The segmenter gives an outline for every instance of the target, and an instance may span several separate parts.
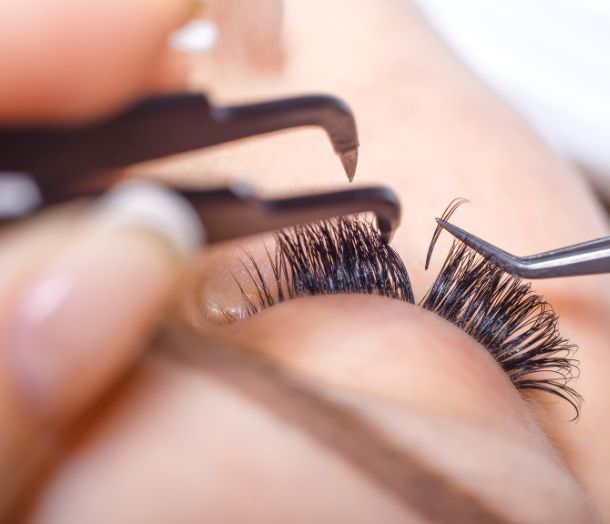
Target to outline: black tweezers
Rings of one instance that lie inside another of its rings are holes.
[[[203,94],[186,93],[148,99],[106,121],[79,127],[60,128],[52,127],[0,129],[0,170],[8,174],[24,173],[35,183],[41,195],[40,202],[27,206],[20,215],[12,206],[10,216],[2,213],[2,201],[0,197],[0,222],[24,216],[46,206],[79,196],[93,196],[104,192],[115,181],[114,177],[104,177],[105,173],[133,164],[262,134],[300,126],[319,126],[325,129],[335,151],[340,157],[349,181],[353,179],[357,162],[358,141],[354,117],[348,105],[337,97],[322,95],[298,97],[236,106],[213,106]],[[380,186],[306,195],[291,198],[266,200],[257,198],[246,185],[226,188],[202,190],[175,189],[193,203],[204,222],[209,242],[216,242],[327,218],[369,211],[375,214],[382,237],[389,241],[400,220],[400,205],[396,196],[390,189]]]

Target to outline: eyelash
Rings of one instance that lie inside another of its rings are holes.
[[[548,302],[532,291],[530,285],[505,272],[491,261],[484,259],[466,246],[455,241],[434,283],[418,305],[433,312],[462,329],[485,347],[505,371],[517,389],[542,391],[564,399],[572,405],[578,418],[582,397],[567,383],[578,374],[578,362],[569,356],[577,349],[560,335],[557,327],[558,317]],[[253,299],[234,276],[246,306],[245,317],[289,299],[307,296],[346,293],[376,294],[415,304],[407,270],[397,253],[381,240],[376,228],[361,216],[296,227],[276,233],[275,252],[266,254],[273,274],[273,282],[269,283],[258,264],[249,253],[242,263],[257,293]],[[229,321],[238,320],[235,316],[225,313]],[[449,205],[449,215],[458,207]],[[436,239],[436,234],[431,245],[432,249]]]
[[[548,302],[541,296],[532,292],[531,285],[512,275],[506,273],[491,261],[482,258],[465,245],[456,241],[452,246],[443,266],[431,288],[420,302],[420,306],[437,314],[460,328],[486,348],[509,376],[516,388],[542,391],[555,395],[569,402],[575,411],[576,420],[583,398],[567,384],[578,375],[578,362],[569,356],[578,349],[562,337],[557,327],[558,317]]]
[[[414,303],[414,298],[407,270],[397,253],[381,239],[375,227],[366,220],[341,218],[335,221],[301,226],[275,233],[275,254],[267,253],[274,279],[272,289],[268,284],[254,258],[247,254],[249,264],[242,264],[257,290],[256,302],[251,299],[237,280],[247,308],[246,317],[284,300],[306,296],[349,293],[375,294]]]

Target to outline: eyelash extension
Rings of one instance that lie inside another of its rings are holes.
[[[578,349],[562,337],[558,329],[558,317],[548,302],[541,296],[534,293],[530,284],[505,272],[490,260],[482,258],[475,252],[460,242],[455,241],[439,274],[430,289],[418,305],[437,314],[457,326],[487,349],[507,374],[517,389],[544,391],[568,401],[575,410],[574,420],[578,417],[583,398],[567,383],[578,375],[578,362],[569,356]]]
[[[443,213],[441,218],[447,222],[455,212],[461,206],[466,203],[470,203],[468,199],[462,198],[456,198],[451,201]],[[433,252],[437,242],[440,235],[443,230],[438,224],[434,232],[430,242],[425,261],[424,269],[428,271]]]
[[[248,261],[242,263],[258,294],[254,299],[247,294],[238,280],[234,277],[246,304],[246,317],[282,301],[299,297],[347,293],[373,294],[414,303],[414,298],[407,270],[398,254],[382,240],[376,228],[363,217],[344,218],[296,227],[275,233],[275,254],[267,253],[274,279],[272,286],[268,284],[260,268],[251,255],[247,254]]]
[[[525,283],[518,277],[509,274],[488,259],[484,258],[461,242],[454,240],[443,265],[432,286],[417,305],[437,314],[460,328],[487,349],[507,374],[516,388],[543,391],[563,399],[570,403],[575,411],[574,420],[578,418],[583,399],[568,383],[579,374],[579,362],[569,357],[578,349],[562,337],[558,329],[558,318],[551,305],[541,296],[534,293],[529,283]],[[463,198],[455,198],[442,213],[442,220],[448,221],[459,207],[469,201]],[[427,271],[435,247],[442,229],[439,224],[435,230],[428,248],[425,265]]]
[[[455,241],[438,275],[430,289],[417,305],[435,313],[460,328],[487,349],[507,374],[517,389],[542,391],[564,399],[572,405],[578,418],[582,397],[567,384],[578,375],[578,362],[569,356],[577,349],[559,334],[558,318],[549,303],[531,290],[531,285],[505,272],[491,261],[484,259],[462,243]],[[376,228],[361,216],[296,227],[275,233],[275,253],[266,252],[274,280],[270,283],[253,257],[246,253],[248,259],[242,263],[257,293],[253,298],[234,276],[246,306],[245,318],[268,307],[298,297],[344,293],[359,293],[380,295],[414,304],[414,298],[407,270],[397,253],[381,240]],[[442,216],[446,219],[463,203],[463,199],[453,201]],[[428,254],[429,260],[437,238],[435,233]],[[238,319],[227,314],[228,321]]]

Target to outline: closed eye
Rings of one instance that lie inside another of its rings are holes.
[[[548,302],[533,292],[530,285],[505,272],[491,261],[483,259],[463,244],[455,242],[442,268],[430,289],[417,305],[437,314],[460,328],[486,348],[507,374],[517,389],[542,391],[562,398],[573,406],[576,419],[583,399],[568,383],[578,373],[578,363],[569,356],[577,349],[563,338],[557,328],[558,317]],[[242,282],[236,278],[245,304],[245,316],[251,316],[264,309],[288,300],[307,296],[354,293],[379,295],[411,303],[415,301],[407,270],[397,253],[381,239],[375,227],[361,216],[297,227],[276,233],[274,252],[267,252],[272,278],[266,276],[253,256],[248,255],[243,262],[246,276],[252,282]],[[253,284],[254,293],[245,291],[249,284]],[[229,320],[238,319],[227,313]]]

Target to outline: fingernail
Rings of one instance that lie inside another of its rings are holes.
[[[168,299],[184,258],[201,243],[202,233],[199,221],[188,204],[173,193],[158,186],[146,183],[128,183],[110,193],[99,205],[94,217],[79,236],[23,293],[17,305],[8,340],[9,364],[12,368],[17,390],[35,411],[44,416],[54,416],[76,410],[86,404],[135,359],[160,312]]]

